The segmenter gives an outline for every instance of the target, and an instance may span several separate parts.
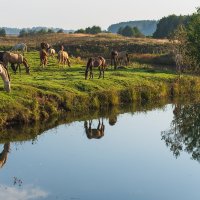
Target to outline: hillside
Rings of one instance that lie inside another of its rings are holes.
[[[117,33],[117,32],[120,27],[124,27],[128,25],[129,26],[133,27],[137,27],[145,36],[149,36],[153,35],[153,34],[156,30],[157,25],[158,21],[154,20],[140,20],[138,21],[134,21],[124,22],[113,24],[108,27],[108,31],[113,33]]]

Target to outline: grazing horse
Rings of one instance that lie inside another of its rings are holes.
[[[0,63],[0,75],[4,83],[4,89],[8,92],[10,92],[11,88],[10,87],[10,78],[9,74],[7,70],[2,63],[1,65]]]
[[[19,68],[20,73],[21,73],[21,69],[20,64],[23,64],[24,65],[26,69],[26,73],[29,74],[30,71],[27,60],[20,54],[16,54],[11,52],[5,52],[3,56],[3,62],[7,69],[8,63],[10,63],[12,68],[15,73],[16,73],[18,66]],[[16,68],[15,65],[15,64],[17,64]]]
[[[58,60],[59,64],[64,64],[65,66],[66,62],[70,68],[71,67],[69,57],[67,52],[62,50],[61,49],[58,53]]]
[[[47,64],[48,58],[47,60],[48,55],[45,49],[41,49],[39,53],[40,53],[40,66],[45,67]]]
[[[100,57],[92,58],[92,57],[88,59],[88,60],[85,72],[85,80],[86,80],[88,76],[88,72],[90,71],[90,75],[89,79],[91,79],[92,78],[93,80],[93,75],[93,71],[92,71],[94,67],[98,67],[99,71],[99,79],[103,74],[103,79],[104,77],[104,73],[106,66],[106,61],[103,57],[99,56]]]
[[[13,52],[17,51],[20,51],[24,56],[24,52],[27,52],[27,45],[24,43],[18,43],[20,44],[16,44],[16,45],[12,47],[11,51],[15,51]]]
[[[89,140],[90,139],[99,139],[104,136],[105,125],[103,123],[103,118],[101,123],[99,118],[98,123],[98,124],[97,128],[92,128],[92,120],[89,120],[89,125],[88,127],[88,122],[86,121],[84,122],[84,126],[86,134]]]

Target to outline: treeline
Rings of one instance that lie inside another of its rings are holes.
[[[59,30],[55,32],[55,30],[53,29],[47,29],[43,28],[38,30],[30,29],[24,29],[26,28],[22,29],[21,30],[19,33],[19,37],[24,37],[28,36],[41,35],[45,34],[58,33],[64,33],[64,30],[63,29],[59,29]]]
[[[137,27],[143,35],[148,36],[152,36],[153,34],[156,30],[157,25],[158,21],[154,20],[141,20],[137,21],[134,21],[122,22],[110,25],[108,28],[108,32],[117,33],[120,28],[123,28],[127,26],[132,27],[130,28]]]
[[[97,26],[91,26],[93,27],[88,27],[85,29],[79,29],[73,33],[77,33],[90,34],[97,34],[103,32],[101,29],[101,27]]]
[[[190,16],[189,20],[188,21],[185,25],[179,25],[177,29],[175,30],[172,38],[171,38],[174,45],[173,46],[173,51],[175,55],[178,55],[178,59],[180,64],[181,69],[179,70],[183,71],[185,70],[187,71],[198,72],[199,74],[200,70],[200,8],[198,8],[196,12]]]
[[[144,37],[144,36],[137,27],[133,27],[133,28],[129,26],[125,26],[124,28],[122,27],[120,27],[117,33],[124,36],[129,37]]]
[[[156,31],[154,32],[153,37],[156,38],[170,38],[171,36],[177,28],[181,25],[182,25],[186,26],[188,23],[190,19],[190,16],[181,16],[171,15],[167,17],[164,17],[158,22]]]

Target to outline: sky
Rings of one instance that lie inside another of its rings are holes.
[[[84,28],[95,25],[100,26],[103,30],[107,29],[109,25],[125,21],[142,20],[157,20],[170,14],[183,15],[191,14],[195,12],[197,7],[200,7],[200,0],[97,0],[33,0],[0,0],[1,9],[0,14],[0,27],[7,27],[26,28],[30,27],[41,26],[76,30],[80,28]]]

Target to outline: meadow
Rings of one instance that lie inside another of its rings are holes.
[[[9,67],[11,78],[11,93],[6,93],[3,89],[3,84],[0,85],[0,97],[1,101],[0,108],[0,126],[10,125],[18,123],[30,123],[39,120],[48,120],[51,116],[61,114],[62,112],[79,113],[87,113],[92,110],[99,110],[118,105],[126,105],[134,103],[141,104],[148,102],[157,102],[164,99],[173,99],[177,97],[190,96],[197,96],[200,90],[200,78],[188,75],[182,75],[181,78],[170,68],[158,68],[151,64],[146,64],[138,61],[144,60],[144,55],[137,54],[139,60],[135,60],[136,56],[131,58],[130,66],[121,69],[115,70],[109,66],[109,59],[107,69],[105,72],[105,79],[98,79],[98,70],[95,68],[93,80],[84,80],[86,59],[79,56],[70,56],[72,67],[58,65],[57,58],[49,58],[48,66],[45,68],[40,67],[39,52],[36,50],[29,50],[25,55],[30,66],[30,75],[27,75],[23,66],[21,76],[18,71],[15,75]],[[119,36],[114,37],[125,42],[132,40],[142,44],[144,41],[149,44],[156,41],[149,38],[135,39],[126,39]],[[103,37],[103,36],[80,36],[76,36],[70,37],[70,34],[66,34],[62,37],[68,38],[73,45],[74,37],[78,37],[80,41],[85,37],[89,40],[93,37]],[[12,38],[7,38],[6,49],[15,42],[19,42],[21,38],[10,36]],[[37,49],[36,40],[35,43],[29,38],[29,47]],[[161,55],[148,54],[147,59],[148,60]],[[112,41],[114,36],[105,35],[104,38],[108,43],[107,38]],[[167,41],[157,41],[161,45]],[[59,41],[56,37],[53,46]],[[64,44],[64,40],[61,36],[60,41]],[[115,40],[115,46],[119,41]],[[48,36],[46,41],[50,42]],[[2,41],[0,41],[0,45],[2,48]],[[30,45],[36,44],[35,47]],[[40,38],[41,41],[45,38]]]

